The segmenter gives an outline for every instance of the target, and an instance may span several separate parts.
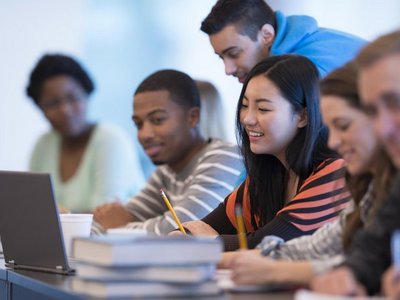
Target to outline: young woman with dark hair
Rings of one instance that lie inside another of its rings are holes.
[[[309,284],[311,279],[316,275],[325,272],[343,261],[343,255],[356,231],[361,228],[369,225],[375,216],[377,210],[385,200],[396,171],[388,156],[379,145],[378,139],[374,133],[373,126],[368,117],[362,109],[357,90],[357,74],[355,66],[351,63],[333,72],[323,79],[320,85],[321,91],[321,109],[324,121],[330,130],[328,145],[342,155],[346,162],[347,172],[347,186],[352,195],[353,203],[341,213],[337,220],[321,227],[313,235],[300,237],[283,243],[272,236],[265,237],[259,246],[262,255],[275,260],[260,256],[258,252],[253,251],[239,252],[235,255],[231,255],[229,267],[233,269],[233,279],[239,284],[297,283],[302,284]]]
[[[345,188],[343,161],[326,146],[327,132],[322,123],[319,111],[318,71],[311,61],[304,57],[292,55],[270,57],[258,64],[250,72],[244,84],[240,97],[237,110],[237,126],[239,139],[248,175],[246,179],[234,192],[227,196],[224,202],[201,221],[185,223],[185,227],[194,235],[220,235],[224,241],[226,251],[237,249],[235,206],[242,205],[249,248],[253,248],[267,235],[275,235],[287,240],[306,234],[310,234],[325,223],[335,220],[338,213],[347,205],[349,195]]]

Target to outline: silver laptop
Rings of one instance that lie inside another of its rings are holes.
[[[44,271],[65,274],[70,274],[75,271],[68,265],[58,211],[54,196],[50,174],[36,173],[4,171],[0,171],[0,233],[6,266],[16,269],[24,269]]]

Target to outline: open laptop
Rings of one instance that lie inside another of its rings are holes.
[[[0,233],[6,266],[16,269],[24,269],[44,271],[65,274],[70,274],[75,271],[68,264],[59,217],[58,209],[55,201],[50,174],[24,172],[0,171]]]

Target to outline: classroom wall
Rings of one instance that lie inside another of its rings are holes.
[[[214,0],[73,0],[63,1],[41,0],[20,0],[14,1],[0,0],[0,169],[25,170],[28,164],[29,156],[35,141],[48,127],[41,114],[25,95],[28,74],[36,61],[44,52],[61,52],[73,55],[80,59],[89,70],[98,86],[92,98],[90,115],[93,120],[103,120],[115,123],[129,131],[140,155],[144,157],[135,139],[135,131],[130,121],[132,96],[134,89],[145,76],[161,68],[174,68],[187,72],[195,78],[211,80],[220,89],[226,110],[225,119],[230,132],[230,140],[234,141],[234,111],[241,86],[235,79],[225,76],[222,62],[213,52],[206,35],[199,31],[200,23],[215,2]],[[394,0],[295,0],[269,0],[271,6],[288,14],[308,14],[317,18],[321,25],[354,33],[371,40],[381,34],[400,27],[400,1]]]

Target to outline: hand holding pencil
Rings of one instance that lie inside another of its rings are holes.
[[[161,188],[160,191],[160,192],[163,199],[165,203],[173,217],[178,226],[179,230],[184,234],[186,234],[186,232],[174,210],[167,197],[165,193]]]
[[[237,227],[239,243],[240,246],[238,247],[242,250],[244,250],[248,249],[247,243],[246,232],[244,222],[243,220],[242,209],[240,205],[236,205],[235,210]]]

